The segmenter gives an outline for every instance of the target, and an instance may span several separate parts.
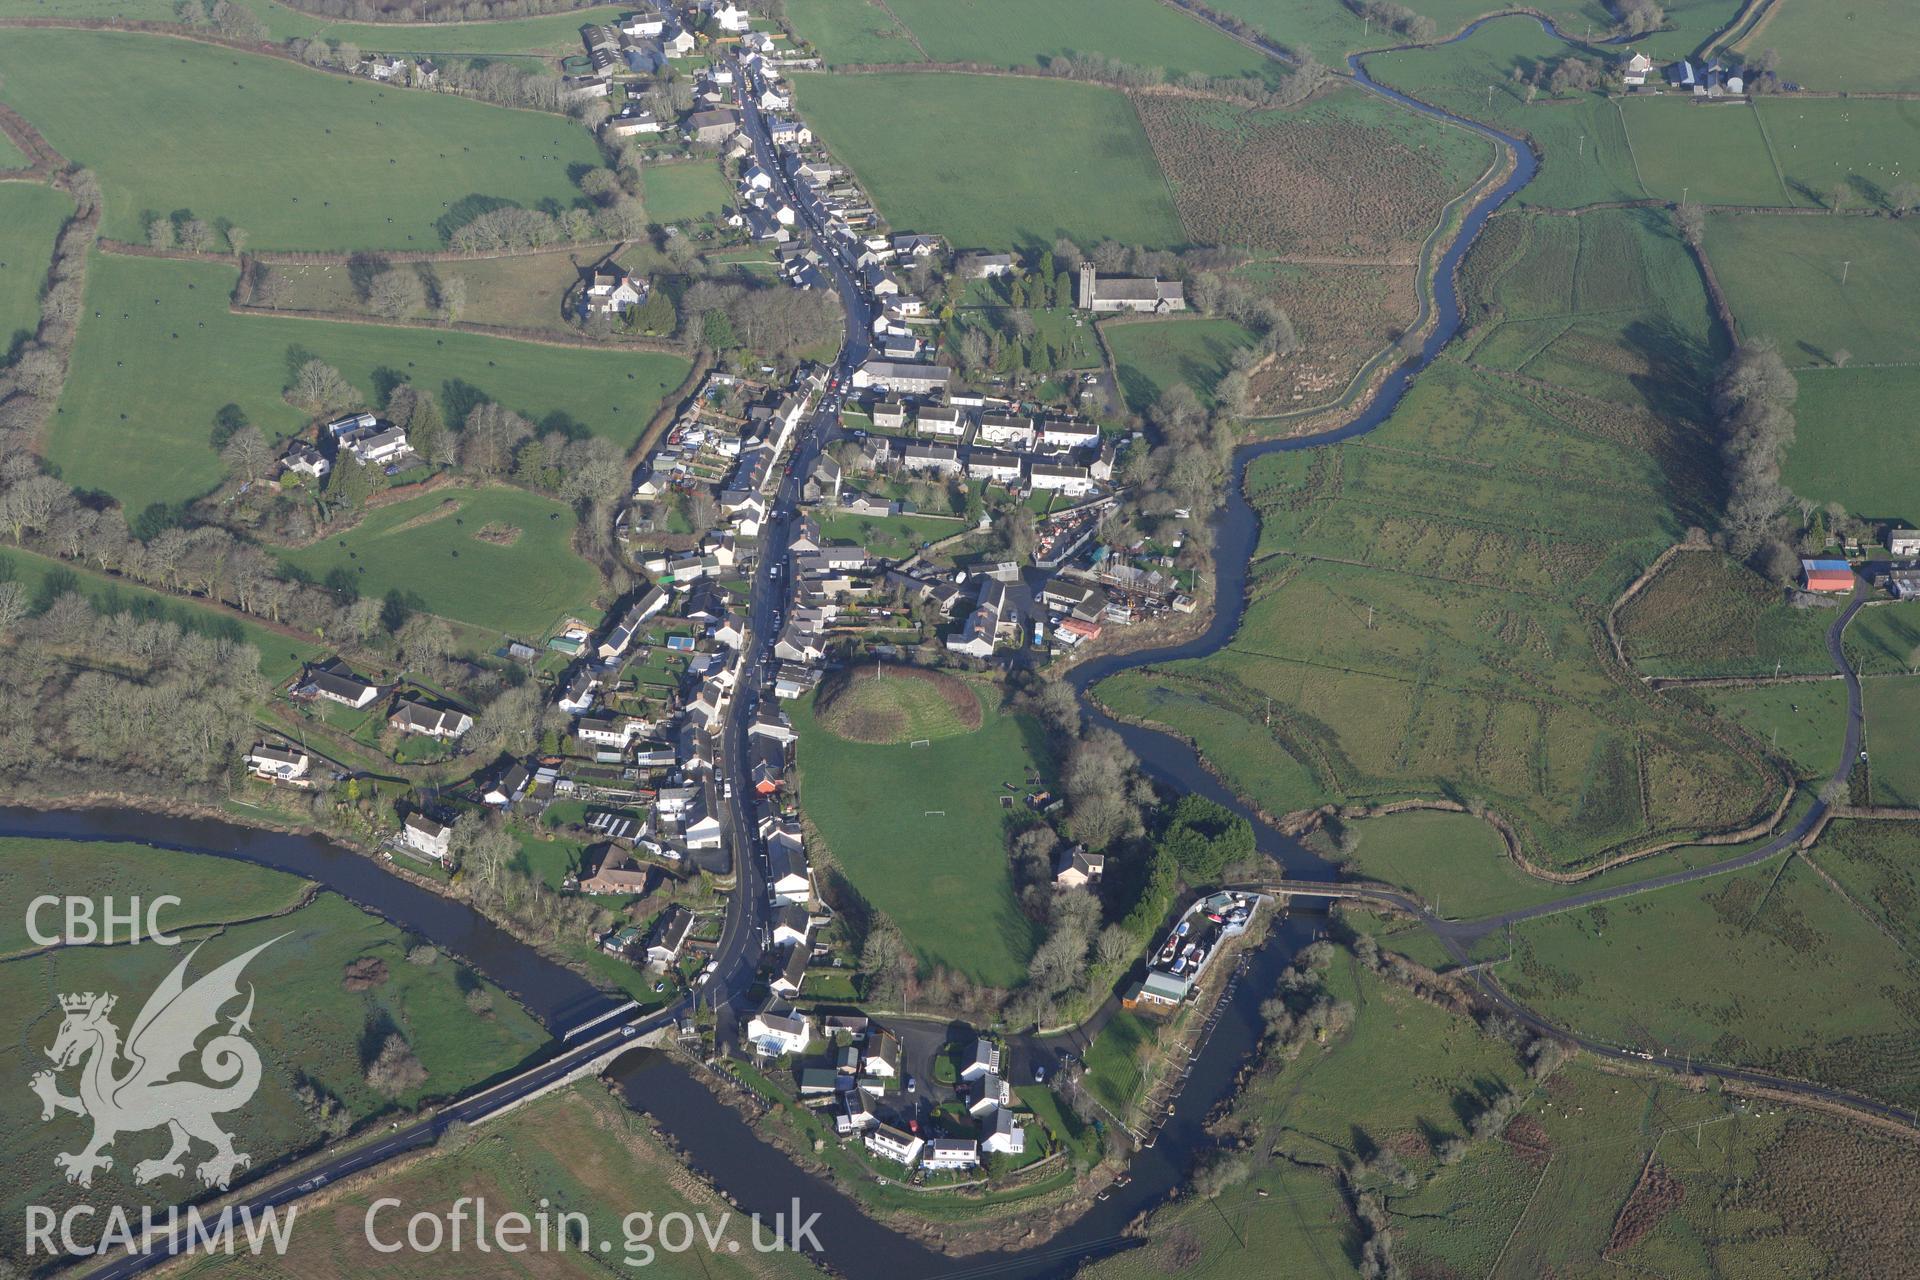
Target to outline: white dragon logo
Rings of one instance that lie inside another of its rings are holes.
[[[232,1138],[212,1118],[249,1102],[262,1079],[258,1050],[240,1034],[250,1029],[254,992],[249,983],[245,1008],[199,1051],[199,1068],[210,1084],[176,1078],[203,1033],[217,1024],[221,1007],[239,996],[239,976],[247,964],[279,937],[257,946],[187,985],[184,976],[197,945],[157,987],[138,1014],[122,1048],[118,1030],[108,1019],[117,997],[93,992],[61,996],[64,1017],[48,1056],[56,1066],[33,1076],[30,1087],[41,1098],[43,1122],[64,1111],[94,1119],[93,1139],[80,1152],[56,1154],[55,1163],[69,1181],[89,1188],[95,1170],[111,1170],[113,1159],[102,1152],[121,1134],[167,1127],[172,1145],[163,1157],[139,1161],[134,1168],[135,1183],[144,1184],[165,1175],[185,1177],[184,1157],[196,1139],[215,1148],[212,1156],[195,1167],[202,1184],[226,1189],[235,1171],[251,1164],[250,1154],[234,1151]],[[61,1093],[55,1074],[83,1063],[77,1097]],[[130,1066],[116,1074],[123,1058]]]

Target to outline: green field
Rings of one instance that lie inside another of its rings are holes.
[[[26,115],[69,160],[97,170],[108,199],[103,235],[141,242],[146,214],[187,208],[210,222],[225,219],[250,231],[250,248],[336,250],[441,247],[439,221],[464,202],[474,211],[500,203],[574,202],[569,166],[595,166],[600,160],[590,134],[561,116],[494,107],[449,95],[391,89],[304,68],[284,60],[137,34],[15,29],[0,48],[1,99]],[[75,76],[77,66],[112,67],[111,75]]]
[[[821,536],[831,541],[856,543],[883,558],[905,558],[925,542],[938,541],[968,528],[964,521],[915,515],[865,516],[835,513],[820,520]]]
[[[1395,45],[1404,38],[1382,31],[1378,23],[1368,26],[1345,4],[1292,0],[1214,0],[1210,7],[1243,20],[1292,50],[1309,51],[1325,64],[1338,65],[1349,51]],[[1732,20],[1741,7],[1741,0],[1670,0],[1663,7],[1671,31],[1660,31],[1633,43],[1657,58],[1673,59],[1691,53],[1713,33]],[[1434,20],[1438,37],[1450,36],[1476,18],[1502,8],[1485,0],[1403,0],[1405,8]],[[1615,19],[1603,0],[1558,0],[1539,7],[1553,17],[1561,29],[1580,36],[1589,30],[1598,38],[1610,29]],[[1485,28],[1465,43],[1472,46],[1490,38]],[[1430,51],[1442,55],[1460,46]]]
[[[1846,631],[1845,644],[1849,661],[1861,675],[1912,674],[1918,665],[1915,655],[1920,648],[1920,605],[1906,602],[1881,604],[1861,611]]]
[[[1678,555],[1616,615],[1616,625],[1626,656],[1640,674],[1656,676],[1770,676],[1776,674],[1826,674],[1833,670],[1824,637],[1835,616],[1830,609],[1795,609],[1786,603],[1784,591],[1733,559],[1711,552]]]
[[[467,298],[458,318],[464,323],[541,330],[576,341],[581,335],[562,307],[568,290],[580,281],[583,267],[591,266],[605,250],[570,248],[434,264],[397,265],[395,269],[414,271],[424,284],[418,309],[400,318],[412,320],[441,320],[443,313],[436,309],[438,288],[454,277],[464,282]],[[268,270],[268,288],[276,310],[291,313],[310,311],[356,314],[375,324],[385,321],[361,295],[368,273],[341,263],[275,263]],[[656,266],[656,255],[647,250],[623,249],[620,264],[637,274],[646,275]]]
[[[1043,66],[1062,56],[1098,54],[1133,66],[1162,68],[1171,79],[1187,75],[1245,77],[1269,76],[1280,68],[1257,52],[1153,0],[982,0],[893,0],[887,7],[906,25],[930,59],[937,62],[965,62],[1012,67]]]
[[[666,393],[684,378],[689,363],[675,355],[546,347],[461,333],[230,313],[226,303],[236,272],[223,265],[94,254],[89,266],[85,311],[68,381],[50,432],[48,458],[71,484],[109,492],[135,514],[151,502],[176,502],[199,495],[220,483],[221,467],[209,436],[215,413],[232,402],[271,437],[299,430],[307,419],[281,399],[299,358],[318,357],[337,367],[367,395],[373,395],[377,370],[414,380],[441,396],[443,408],[471,398],[495,399],[543,424],[574,424],[630,447]]]
[[[853,171],[893,228],[943,234],[957,247],[1001,248],[1050,244],[1063,235],[1089,246],[1104,238],[1145,246],[1178,245],[1186,236],[1156,160],[1125,94],[1090,84],[963,75],[796,76],[796,102],[819,137]]]
[[[430,612],[525,638],[539,635],[565,611],[591,600],[600,587],[598,574],[570,549],[575,517],[566,505],[513,488],[433,492],[376,509],[345,534],[330,536],[306,548],[282,554],[285,561],[320,581],[341,567],[352,573],[362,595],[380,597],[394,590],[413,596]],[[511,545],[498,545],[475,536],[487,525],[504,525],[521,531]]]
[[[1880,678],[1863,683],[1866,723],[1866,746],[1870,753],[1871,802],[1877,805],[1920,807],[1920,739],[1913,731],[1920,713],[1920,678],[1910,676]]]
[[[1914,12],[1906,0],[1844,0],[1831,4],[1812,3],[1808,0],[1787,0],[1773,5],[1763,24],[1738,47],[1749,56],[1770,48],[1780,53],[1780,75],[1814,91],[1920,90],[1920,69],[1907,54],[1914,34]]]
[[[1826,779],[1839,761],[1843,745],[1847,701],[1844,684],[1837,680],[1829,682],[1743,688],[1707,688],[1698,693],[1710,705],[1792,760],[1802,779]]]
[[[74,206],[64,194],[49,187],[21,182],[0,184],[0,364],[6,361],[19,342],[31,337],[39,322],[40,295],[50,264],[55,238]]]
[[[405,1034],[428,1076],[399,1097],[409,1108],[430,1097],[455,1094],[528,1058],[547,1039],[538,1025],[503,993],[491,988],[492,1012],[481,1016],[467,1006],[466,991],[486,984],[450,958],[422,967],[405,959],[410,942],[398,930],[328,893],[277,919],[181,932],[184,943],[206,942],[190,970],[194,977],[256,945],[278,938],[245,971],[256,997],[250,1025],[264,1068],[260,1092],[229,1121],[239,1150],[251,1152],[255,1171],[322,1136],[293,1093],[300,1078],[335,1097],[354,1120],[380,1113],[390,1105],[364,1081],[364,1066],[392,1030]],[[44,888],[48,861],[68,863],[89,886],[175,892],[184,902],[166,920],[237,920],[289,905],[300,885],[296,878],[190,855],[158,856],[150,850],[125,845],[75,844],[59,850],[37,841],[0,843],[0,860],[12,875]],[[145,944],[70,948],[7,960],[5,1068],[23,1081],[39,1063],[60,1022],[59,993],[109,990],[123,997],[112,1019],[125,1032],[147,997],[189,949]],[[85,1122],[71,1117],[40,1124],[38,1101],[22,1087],[0,1104],[0,1119],[15,1136],[13,1172],[0,1191],[17,1223],[23,1202],[64,1206],[89,1194],[62,1182],[51,1160],[56,1152],[80,1149]],[[115,1144],[111,1194],[131,1206],[181,1194],[181,1184],[165,1179],[137,1192],[123,1169],[164,1149],[164,1135],[127,1133]],[[367,990],[349,990],[342,984],[346,965],[357,960],[378,960],[386,976]]]
[[[1884,99],[1827,99],[1801,100],[1783,97],[1757,99],[1756,108],[1797,205],[1825,207],[1835,184],[1845,183],[1851,208],[1873,207],[1882,204],[1887,193],[1902,182],[1920,179],[1920,121],[1907,101]]]
[[[789,0],[786,11],[798,35],[815,45],[829,66],[925,62],[907,30],[872,0]]]
[[[130,611],[145,616],[164,617],[191,631],[237,639],[253,645],[259,651],[261,673],[276,681],[290,675],[305,662],[321,654],[318,647],[273,631],[257,622],[242,620],[232,614],[22,549],[0,551],[0,581],[17,581],[28,587],[37,603],[50,603],[51,592],[79,591],[102,615]]]
[[[1108,322],[1102,329],[1108,346],[1112,349],[1122,393],[1130,409],[1144,413],[1171,386],[1182,383],[1190,387],[1205,405],[1213,404],[1213,388],[1229,369],[1234,352],[1253,346],[1254,335],[1232,319],[1184,316],[1123,323]]]
[[[1836,879],[1854,901],[1900,940],[1910,953],[1920,942],[1920,822],[1865,820],[1838,820],[1827,827],[1812,856],[1822,870]]]
[[[1906,1107],[1920,1097],[1920,1061],[1914,1051],[1920,1029],[1919,973],[1915,961],[1806,867],[1772,862],[1755,870],[1652,893],[1579,913],[1525,922],[1512,931],[1515,960],[1497,970],[1513,994],[1553,1021],[1614,1042],[1704,1057],[1861,1091]]]
[[[650,1129],[649,1124],[596,1081],[583,1081],[537,1100],[374,1181],[351,1184],[318,1202],[303,1202],[285,1259],[209,1257],[182,1272],[199,1280],[243,1276],[250,1280],[343,1280],[373,1274],[419,1279],[444,1271],[445,1258],[425,1251],[376,1252],[368,1242],[368,1226],[382,1243],[403,1244],[409,1215],[430,1204],[443,1214],[463,1196],[484,1199],[490,1224],[508,1213],[557,1224],[560,1212],[585,1215],[588,1245],[605,1240],[614,1252],[599,1255],[576,1240],[567,1247],[538,1245],[536,1235],[527,1235],[524,1254],[477,1249],[468,1233],[458,1264],[460,1275],[486,1280],[528,1275],[528,1259],[538,1259],[534,1274],[553,1280],[605,1276],[624,1256],[630,1268],[681,1280],[814,1280],[821,1274],[798,1251],[755,1252],[748,1218],[693,1177]],[[714,1232],[712,1252],[701,1238],[689,1252],[669,1252],[659,1242],[679,1238],[654,1224],[694,1214]],[[369,1214],[379,1197],[395,1197],[404,1205]],[[762,1241],[772,1239],[771,1222],[762,1219]]]
[[[703,160],[689,163],[648,165],[642,171],[644,205],[651,219],[662,224],[678,223],[714,217],[735,198],[732,188],[715,164]]]
[[[1786,205],[1794,202],[1776,170],[1757,108],[1742,102],[1701,104],[1688,98],[1670,97],[1628,99],[1622,106],[1634,161],[1650,196],[1708,204]]]
[[[1025,768],[1042,760],[1042,730],[1028,718],[1001,713],[989,704],[981,730],[935,740],[926,748],[858,744],[836,737],[818,724],[809,705],[795,707],[805,812],[855,890],[894,921],[925,966],[941,965],[981,983],[1007,989],[1019,983],[1038,938],[1013,898],[1004,830],[1013,811],[1001,808],[1000,796],[1025,794]]]
[[[1850,511],[1872,518],[1897,518],[1912,524],[1920,519],[1920,457],[1912,448],[1912,424],[1920,413],[1920,367],[1817,369],[1799,371],[1800,394],[1794,408],[1799,430],[1782,466],[1782,479],[1795,494],[1820,502],[1839,501]]]
[[[1353,822],[1350,828],[1358,841],[1345,859],[1355,876],[1405,887],[1425,898],[1437,913],[1454,918],[1468,918],[1493,913],[1519,903],[1538,901],[1544,884],[1526,875],[1510,858],[1496,830],[1483,820],[1468,814],[1412,811]]]
[[[1920,292],[1920,224],[1911,219],[1720,216],[1709,219],[1706,247],[1716,275],[1745,336],[1772,338],[1790,365],[1829,364],[1844,350],[1855,364],[1920,364],[1920,335],[1910,321],[1912,302]]]
[[[321,36],[372,51],[423,55],[579,53],[581,23],[610,21],[629,10],[619,6],[570,10],[534,18],[432,23],[363,23],[331,21],[270,0],[237,0],[266,23],[270,40],[283,41],[296,36]],[[177,22],[173,0],[0,0],[0,17],[120,18],[138,21]]]

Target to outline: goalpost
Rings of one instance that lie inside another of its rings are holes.
[[[910,749],[919,748],[930,748],[930,739],[918,739],[910,741]]]
[[[946,815],[944,810],[936,811],[933,810],[923,811],[923,817],[939,817],[944,818]]]

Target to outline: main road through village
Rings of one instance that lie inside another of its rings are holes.
[[[845,311],[845,341],[776,493],[762,545],[774,550],[757,564],[750,586],[750,641],[722,735],[721,773],[732,781],[724,813],[737,881],[711,969],[689,996],[629,1022],[601,1007],[550,1059],[507,1081],[473,1093],[428,1117],[305,1167],[235,1199],[255,1211],[286,1205],[341,1179],[433,1144],[453,1124],[480,1121],[610,1054],[638,1035],[662,1029],[700,1005],[714,1009],[722,1037],[731,1033],[737,999],[751,987],[765,951],[768,908],[764,849],[746,807],[749,786],[745,731],[770,659],[780,587],[774,572],[786,544],[800,484],[834,434],[850,376],[869,356],[872,312],[855,279],[850,240],[832,234],[813,192],[793,182],[776,153],[758,108],[755,75],[737,76],[740,109],[758,160],[802,218]],[[1354,83],[1415,111],[1483,135],[1506,149],[1513,167],[1504,179],[1477,192],[1451,244],[1439,256],[1421,309],[1434,323],[1418,355],[1388,373],[1357,416],[1331,432],[1243,446],[1234,457],[1234,477],[1216,525],[1214,617],[1203,635],[1180,646],[1095,660],[1069,674],[1089,717],[1122,733],[1150,775],[1176,790],[1202,791],[1251,820],[1261,849],[1296,875],[1283,884],[1309,895],[1329,882],[1296,877],[1328,870],[1272,828],[1201,766],[1192,748],[1161,731],[1111,721],[1088,696],[1095,683],[1121,670],[1210,653],[1227,643],[1240,623],[1248,564],[1259,526],[1241,487],[1247,463],[1264,452],[1307,448],[1361,435],[1384,421],[1414,378],[1452,337],[1461,323],[1453,279],[1461,258],[1485,219],[1533,176],[1538,164],[1522,141],[1375,84],[1356,55],[1348,64]],[[1464,967],[1474,943],[1515,923],[1750,867],[1787,852],[1821,821],[1828,805],[1822,799],[1795,826],[1762,845],[1713,864],[1565,897],[1518,911],[1467,921],[1442,920],[1413,895],[1382,886],[1340,886],[1418,919]],[[1599,1056],[1707,1075],[1920,1126],[1914,1114],[1844,1090],[1602,1041],[1553,1025],[1504,991],[1483,965],[1467,969],[1484,998],[1534,1029]],[[1862,585],[1828,631],[1828,652],[1849,693],[1843,751],[1830,780],[1844,785],[1860,752],[1861,688],[1843,648],[1844,631],[1865,601]],[[185,1243],[184,1233],[156,1236],[142,1251],[117,1257],[91,1273],[102,1280],[130,1277],[174,1255]],[[1283,61],[1283,50],[1220,27],[1227,34]],[[1070,1261],[1035,1250],[1035,1264]],[[1220,26],[1199,9],[1188,9],[1197,19]],[[997,1255],[1006,1266],[1026,1255]],[[1080,1043],[1070,1035],[1050,1043]]]

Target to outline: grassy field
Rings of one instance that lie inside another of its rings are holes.
[[[1842,350],[1858,364],[1920,364],[1920,336],[1906,318],[1920,284],[1920,225],[1910,220],[1737,216],[1710,217],[1706,245],[1716,274],[1745,336],[1773,338],[1792,365],[1831,364]]]
[[[1916,667],[1915,654],[1920,647],[1920,606],[1910,603],[1885,603],[1862,611],[1845,632],[1845,647],[1850,662],[1861,675],[1912,674]]]
[[[902,745],[957,736],[977,731],[983,724],[978,697],[965,682],[940,673],[910,668],[891,670],[877,664],[871,668],[849,672],[844,684],[836,680],[829,693],[814,699],[815,720],[832,736],[869,744]]]
[[[1863,683],[1866,723],[1866,746],[1871,754],[1871,802],[1878,805],[1920,807],[1920,742],[1912,730],[1920,711],[1920,677],[1884,677]]]
[[[17,581],[28,587],[37,607],[51,602],[54,595],[78,590],[103,614],[127,611],[166,618],[189,630],[238,639],[254,645],[260,653],[260,671],[274,681],[289,675],[322,651],[315,645],[278,633],[256,622],[243,620],[232,614],[21,549],[0,552],[0,581]]]
[[[1144,413],[1169,387],[1183,382],[1198,394],[1203,404],[1212,405],[1214,387],[1229,369],[1234,352],[1253,346],[1255,336],[1232,319],[1182,316],[1124,323],[1108,323],[1103,331],[1116,363],[1120,386],[1129,408]]]
[[[1089,84],[962,75],[842,77],[805,73],[793,76],[798,106],[823,142],[850,167],[893,227],[946,235],[956,247],[1044,246],[1065,235],[1088,246],[1103,238],[1153,247],[1181,244],[1187,238],[1164,179],[1128,98],[1116,90]]]
[[[411,1107],[426,1097],[453,1094],[517,1064],[543,1045],[546,1036],[523,1010],[493,989],[491,1013],[471,1010],[465,995],[483,982],[449,958],[424,966],[407,961],[408,941],[399,931],[330,894],[286,916],[214,929],[181,930],[184,943],[206,942],[191,971],[195,976],[253,946],[278,938],[248,968],[245,979],[257,992],[251,1025],[265,1070],[259,1092],[244,1110],[229,1119],[239,1150],[251,1152],[255,1172],[321,1137],[294,1090],[302,1079],[336,1100],[356,1120],[387,1110],[390,1104],[365,1083],[363,1067],[393,1030],[404,1034],[427,1073],[424,1083],[401,1094],[399,1103]],[[24,1080],[60,1022],[58,993],[107,990],[123,993],[114,1021],[125,1031],[147,995],[186,954],[187,947],[133,946],[70,948],[7,961],[7,1023],[14,1029],[0,1055],[9,1071]],[[299,887],[296,879],[185,855],[186,865],[165,865],[150,850],[110,845],[69,846],[71,852],[8,842],[4,858],[10,873],[38,880],[49,859],[85,860],[88,885],[171,890],[184,899],[173,920],[239,919],[286,905]],[[65,1206],[90,1194],[61,1181],[51,1161],[55,1152],[78,1149],[86,1128],[72,1117],[41,1125],[38,1102],[23,1088],[0,1104],[0,1119],[17,1137],[12,1171],[0,1192],[15,1222],[25,1202]],[[166,1178],[137,1192],[125,1172],[136,1159],[161,1153],[162,1137],[126,1135],[115,1145],[110,1194],[131,1207],[182,1194],[185,1185]],[[364,991],[342,984],[347,964],[378,961],[385,976]]]
[[[1036,942],[1035,928],[1015,905],[1003,832],[1011,813],[999,803],[1010,781],[1024,794],[1026,768],[1043,763],[1041,729],[1031,721],[985,706],[985,725],[976,732],[937,739],[927,748],[857,744],[834,736],[818,723],[810,706],[796,706],[793,717],[798,734],[804,809],[855,890],[896,923],[925,966],[941,965],[983,984],[1009,988],[1020,981]]]
[[[1682,97],[1632,98],[1621,105],[1631,143],[1631,152],[1648,194],[1657,198],[1715,204],[1785,205],[1793,202],[1778,173],[1757,108],[1742,102],[1701,104]]]
[[[1100,697],[1120,712],[1162,722],[1191,737],[1237,789],[1276,815],[1329,799],[1376,802],[1403,796],[1480,796],[1518,828],[1530,859],[1570,867],[1610,851],[1749,822],[1779,799],[1756,760],[1720,741],[1687,707],[1646,696],[1599,661],[1596,615],[1678,531],[1667,503],[1697,481],[1676,468],[1692,451],[1696,427],[1521,389],[1444,362],[1423,376],[1386,424],[1365,438],[1328,449],[1263,457],[1249,470],[1248,491],[1263,518],[1249,609],[1234,640],[1209,659],[1154,666],[1101,686]]]
[[[464,282],[467,297],[459,318],[465,322],[545,331],[574,339],[579,333],[561,312],[566,291],[579,280],[583,269],[597,262],[605,250],[567,249],[450,263],[399,265],[396,270],[413,270],[423,283],[422,306],[404,319],[441,319],[442,313],[434,309],[438,289],[454,276]],[[320,311],[356,313],[377,324],[383,319],[364,302],[352,268],[328,263],[275,263],[268,269],[268,287],[277,310],[285,312]],[[651,253],[624,252],[621,264],[644,274],[654,259]]]
[[[1910,425],[1920,410],[1920,367],[1850,369],[1815,368],[1799,372],[1800,394],[1794,409],[1799,429],[1783,463],[1782,478],[1794,493],[1822,503],[1839,500],[1850,511],[1872,518],[1896,518],[1911,523],[1920,519],[1920,456],[1913,451]]]
[[[1820,868],[1839,882],[1851,898],[1885,928],[1894,934],[1909,951],[1920,945],[1920,843],[1920,824],[1900,821],[1869,821],[1848,819],[1830,823],[1812,855]]]
[[[1711,688],[1698,691],[1700,698],[1793,761],[1801,777],[1808,779],[1823,779],[1830,775],[1841,756],[1846,715],[1845,685],[1838,681],[1745,688]]]
[[[1832,670],[1824,636],[1835,615],[1826,609],[1797,609],[1785,603],[1784,592],[1732,558],[1706,552],[1678,555],[1617,614],[1616,625],[1627,657],[1641,674],[1661,676],[1754,676],[1779,674],[1826,674]]]
[[[1123,1009],[1114,1013],[1087,1049],[1084,1056],[1085,1073],[1083,1084],[1113,1115],[1129,1117],[1145,1083],[1140,1060],[1158,1034],[1159,1023]]]
[[[1512,932],[1515,962],[1498,970],[1511,991],[1549,1019],[1616,1042],[1687,1053],[1846,1087],[1910,1107],[1920,1095],[1920,1003],[1915,1003],[1920,976],[1914,961],[1806,867],[1775,862],[1748,872],[1649,894],[1589,911],[1526,922]]]
[[[574,514],[563,504],[513,488],[433,492],[376,509],[349,531],[283,555],[283,560],[319,581],[341,567],[352,573],[362,595],[379,597],[394,589],[413,597],[428,611],[525,638],[539,635],[566,610],[592,597],[600,587],[597,573],[571,550]],[[482,540],[476,535],[487,525],[504,525],[520,531],[510,546]]]
[[[1454,917],[1470,917],[1493,913],[1513,903],[1537,900],[1541,886],[1514,863],[1495,829],[1480,818],[1458,813],[1412,811],[1359,821],[1350,826],[1358,842],[1345,860],[1355,876],[1406,887],[1426,898],[1440,913]]]
[[[965,522],[916,515],[868,516],[841,514],[820,520],[821,535],[828,540],[853,542],[865,547],[875,555],[890,558],[904,558],[924,542],[941,540],[963,530]]]
[[[1920,90],[1920,68],[1899,52],[1913,35],[1913,12],[1902,0],[1844,0],[1836,5],[1815,5],[1801,2],[1775,4],[1763,23],[1738,47],[1750,56],[1766,49],[1779,50],[1781,75],[1815,91]]]
[[[1393,45],[1401,39],[1375,23],[1370,26],[1344,4],[1304,3],[1300,0],[1219,0],[1210,7],[1243,20],[1292,50],[1313,53],[1320,61],[1333,65],[1342,62],[1347,52]],[[1740,0],[1672,0],[1663,7],[1671,31],[1656,32],[1633,43],[1658,58],[1676,58],[1689,54],[1711,34],[1729,23],[1741,7]],[[1474,19],[1501,8],[1484,0],[1404,0],[1403,8],[1432,19],[1441,38],[1453,34]],[[1554,18],[1561,29],[1579,35],[1589,30],[1598,38],[1610,29],[1615,18],[1603,0],[1558,0],[1539,7]],[[1485,28],[1465,43],[1470,46],[1490,38]]]
[[[1135,103],[1190,234],[1199,242],[1243,246],[1258,252],[1364,257],[1393,253],[1409,259],[1435,227],[1446,204],[1485,173],[1495,157],[1491,145],[1477,134],[1432,120],[1367,93],[1346,88],[1289,109],[1250,112],[1231,104],[1163,95],[1141,95]]]
[[[1257,52],[1153,0],[1048,0],[1042,5],[1026,0],[892,0],[888,7],[908,29],[929,58],[937,62],[970,62],[1011,67],[1043,66],[1062,56],[1098,54],[1133,66],[1162,68],[1171,79],[1187,75],[1247,77],[1271,76],[1280,68]]]
[[[219,407],[233,402],[271,437],[299,430],[306,418],[280,397],[299,362],[315,356],[337,367],[367,395],[374,394],[377,373],[415,381],[440,395],[443,408],[490,398],[554,428],[577,426],[631,446],[665,394],[684,378],[688,362],[674,355],[546,347],[459,333],[236,314],[226,308],[235,273],[226,266],[95,254],[89,266],[84,319],[64,394],[49,434],[48,456],[71,484],[109,492],[134,513],[152,502],[176,502],[204,492],[218,484],[222,469],[208,435]]]
[[[509,1212],[557,1223],[560,1212],[585,1214],[588,1241],[553,1246],[519,1254],[477,1250],[469,1233],[458,1265],[462,1275],[503,1280],[532,1274],[552,1279],[609,1275],[609,1258],[676,1280],[798,1280],[820,1276],[801,1253],[754,1251],[749,1219],[692,1176],[649,1130],[646,1120],[625,1108],[605,1087],[589,1079],[533,1102],[501,1120],[371,1179],[345,1183],[316,1202],[304,1202],[285,1260],[209,1258],[183,1272],[194,1277],[245,1277],[249,1280],[327,1280],[376,1274],[419,1278],[444,1272],[445,1255],[420,1252],[377,1253],[367,1241],[367,1222],[376,1197],[396,1197],[403,1208],[388,1207],[370,1221],[382,1242],[404,1242],[408,1216],[429,1206],[440,1216],[463,1195],[484,1198],[490,1222]],[[645,1235],[643,1253],[640,1220],[628,1214],[646,1214],[648,1231],[670,1215],[697,1215],[716,1232],[713,1247],[698,1237],[691,1252],[669,1252],[658,1244],[678,1234]],[[772,1238],[772,1223],[762,1223],[762,1241]]]
[[[643,200],[651,220],[664,224],[688,222],[717,216],[735,197],[732,187],[713,162],[696,161],[691,163],[649,165],[642,170]]]
[[[97,170],[108,198],[103,235],[142,242],[145,214],[186,208],[211,222],[223,219],[247,228],[252,248],[337,250],[441,247],[439,223],[464,202],[534,204],[543,200],[574,201],[568,166],[598,164],[591,135],[560,116],[499,108],[447,95],[403,91],[310,70],[286,61],[136,34],[16,29],[0,49],[1,99],[30,118],[64,156]],[[74,76],[75,66],[111,66],[111,76]]]
[[[1824,207],[1835,184],[1845,183],[1851,207],[1870,207],[1881,202],[1887,192],[1904,181],[1920,179],[1920,121],[1907,102],[1898,100],[1761,98],[1755,107],[1797,205]]]
[[[579,26],[585,22],[607,22],[628,11],[620,6],[573,10],[531,18],[449,23],[361,23],[329,21],[272,0],[238,0],[242,7],[253,11],[266,24],[270,40],[283,41],[296,36],[323,36],[331,40],[359,45],[362,50],[434,56],[448,54],[568,54],[580,52]],[[124,18],[131,21],[177,22],[173,0],[0,0],[0,17]]]
[[[40,296],[51,259],[55,237],[74,206],[64,194],[49,187],[25,183],[0,183],[0,363],[8,360],[19,342],[32,336],[39,322]]]
[[[829,66],[926,62],[908,30],[872,0],[791,0],[786,9],[796,32],[803,38],[813,43]]]

